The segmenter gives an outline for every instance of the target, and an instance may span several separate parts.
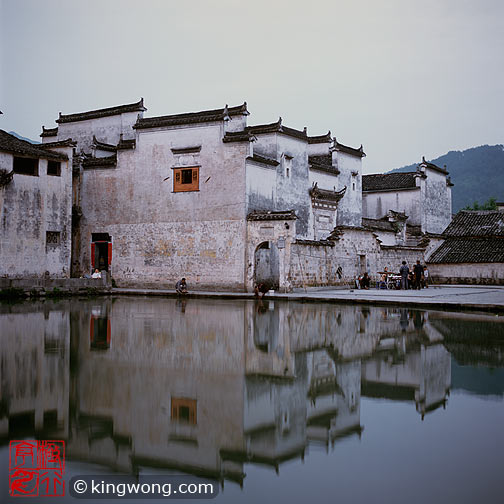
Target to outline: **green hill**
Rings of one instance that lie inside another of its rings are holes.
[[[504,145],[485,145],[461,151],[451,151],[444,155],[429,161],[441,167],[446,166],[454,185],[452,189],[452,210],[454,214],[464,207],[477,201],[481,204],[487,201],[490,197],[494,197],[498,202],[504,201]],[[418,163],[392,170],[392,172],[400,172],[415,171]]]

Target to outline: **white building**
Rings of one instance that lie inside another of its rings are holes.
[[[247,104],[191,113],[144,118],[145,108],[141,100],[131,104],[68,115],[59,114],[57,129],[42,129],[43,142],[71,140],[76,143],[74,166],[74,220],[72,273],[77,276],[95,267],[108,270],[120,286],[172,287],[182,276],[186,276],[192,289],[252,290],[255,283],[264,282],[277,289],[285,290],[308,285],[329,285],[352,282],[357,274],[367,271],[373,274],[386,266],[393,272],[404,258],[413,261],[423,257],[427,244],[425,233],[438,233],[451,202],[445,170],[424,162],[412,179],[415,187],[408,187],[406,197],[400,192],[365,190],[362,168],[363,148],[351,148],[340,143],[330,135],[309,136],[306,128],[299,130],[285,126],[281,120],[268,124],[249,126]],[[413,195],[415,200],[409,206],[402,204]],[[444,203],[435,206],[437,193]]]
[[[43,146],[31,144],[0,129],[0,277],[19,278],[38,278],[46,276],[70,277],[72,202],[72,144],[68,142],[51,143]]]

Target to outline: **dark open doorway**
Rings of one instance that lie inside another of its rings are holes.
[[[110,235],[107,233],[92,233],[91,254],[91,265],[93,270],[95,269],[109,271],[112,257],[112,244]]]

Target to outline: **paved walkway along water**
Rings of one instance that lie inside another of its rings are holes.
[[[309,302],[355,303],[379,305],[405,305],[413,307],[458,310],[480,310],[496,312],[504,312],[504,286],[450,286],[442,285],[440,286],[432,286],[427,289],[402,291],[398,290],[382,290],[372,289],[368,290],[317,288],[297,291],[290,293],[267,293],[264,299]],[[247,293],[191,291],[187,297],[234,299],[253,299],[253,294]],[[175,297],[175,290],[135,289],[116,288],[112,290],[112,294],[131,295],[151,295]]]

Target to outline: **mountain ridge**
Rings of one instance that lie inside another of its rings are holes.
[[[460,151],[452,151],[429,161],[441,167],[446,166],[454,186],[452,190],[452,211],[456,213],[466,206],[471,205],[476,201],[482,204],[492,197],[499,201],[504,201],[504,145],[498,144],[496,145],[483,145]],[[391,170],[387,173],[415,171],[419,163],[415,163]]]

